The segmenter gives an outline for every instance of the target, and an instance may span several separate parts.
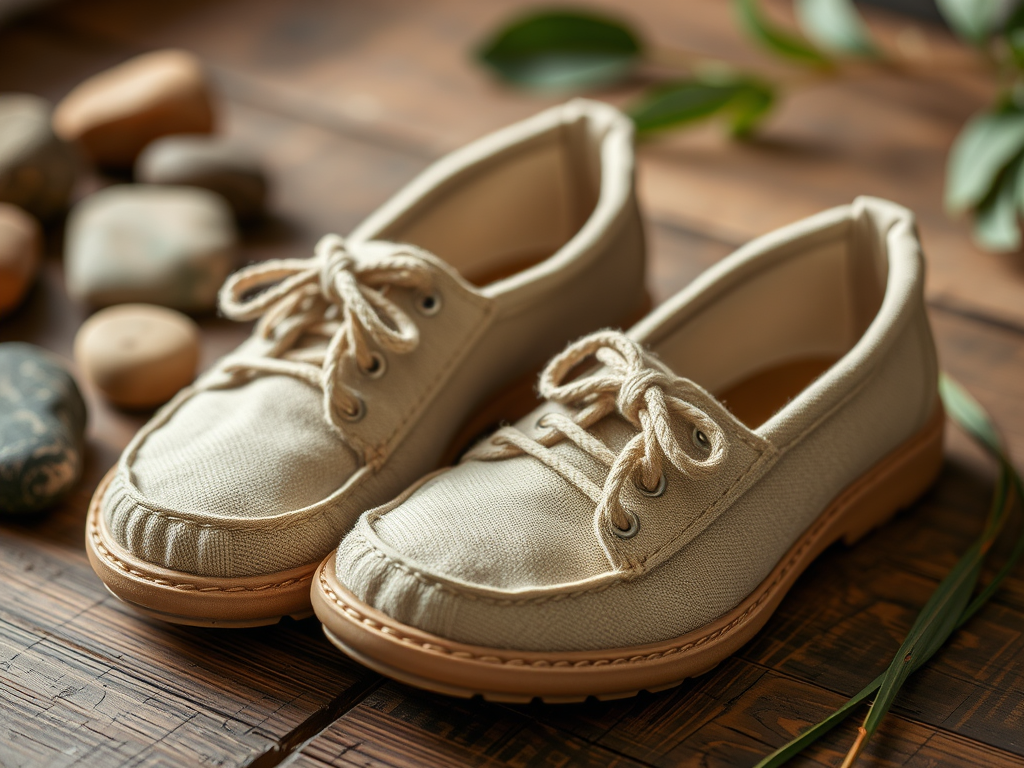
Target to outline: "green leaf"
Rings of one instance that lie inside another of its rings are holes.
[[[638,35],[626,25],[614,19],[587,12],[552,11],[530,14],[512,21],[481,48],[477,56],[503,79],[520,86],[546,90],[563,90],[592,88],[611,85],[621,81],[631,73],[643,52],[643,45]]]
[[[1024,68],[1024,3],[1019,3],[1007,19],[1002,30],[1018,68]]]
[[[696,121],[721,113],[729,116],[731,133],[738,136],[747,135],[769,110],[774,100],[774,92],[765,84],[748,78],[720,78],[708,79],[695,78],[670,83],[647,92],[640,101],[628,111],[636,126],[638,136]]]
[[[952,213],[976,206],[987,197],[995,185],[999,174],[1024,147],[1024,114],[1013,112],[1003,113],[983,113],[972,118],[963,128],[951,148],[947,165],[945,204]]]
[[[960,384],[950,377],[944,374],[940,376],[939,389],[942,401],[948,416],[973,438],[982,444],[989,452],[998,457],[1003,452],[1002,442],[994,425],[983,408]]]
[[[815,44],[824,49],[842,54],[870,57],[878,57],[879,51],[859,12],[850,0],[796,0],[795,11],[802,30]]]
[[[957,34],[969,41],[976,44],[982,43],[995,29],[1002,6],[1002,0],[936,0],[939,9],[946,20]]]
[[[1019,250],[1021,243],[1021,235],[1018,223],[1018,180],[1020,175],[1023,156],[1018,156],[999,178],[996,188],[981,204],[976,210],[974,225],[974,238],[980,246],[991,251],[1005,252]]]
[[[958,562],[937,588],[922,610],[883,678],[878,694],[872,704],[863,726],[867,739],[873,735],[881,723],[906,679],[917,666],[918,658],[926,659],[943,644],[958,624],[960,616],[969,603],[981,570],[983,559],[980,542],[976,542]]]
[[[779,768],[827,733],[843,722],[853,711],[858,706],[878,689],[883,679],[881,675],[856,694],[837,710],[826,718],[758,762],[753,768]]]
[[[829,67],[831,63],[828,58],[805,41],[775,26],[762,13],[757,0],[734,0],[733,4],[741,24],[753,38],[766,48],[776,54],[802,64],[820,68]]]
[[[757,81],[748,81],[745,88],[738,93],[729,108],[732,114],[731,125],[731,132],[734,137],[745,138],[751,134],[770,111],[775,102],[775,91],[770,85]]]

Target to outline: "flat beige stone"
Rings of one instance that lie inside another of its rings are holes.
[[[53,114],[53,128],[59,137],[77,142],[98,165],[129,168],[143,147],[157,137],[178,133],[210,133],[214,124],[214,113],[210,89],[201,63],[195,55],[183,50],[168,49],[141,55],[83,81],[58,104]]]
[[[69,215],[65,237],[65,276],[68,295],[93,307],[127,303],[159,304],[192,313],[213,309],[219,289],[233,267],[238,236],[233,214],[224,198],[207,190],[190,187],[127,184],[107,187],[80,201]]]
[[[83,373],[111,402],[126,408],[147,408],[163,404],[194,379],[199,355],[199,328],[190,318],[174,310],[147,304],[125,304],[101,310],[88,319],[79,330],[74,343],[75,358]]]
[[[0,315],[6,314],[19,305],[33,282],[39,267],[42,236],[40,226],[34,218],[22,209],[8,203],[0,203]]]

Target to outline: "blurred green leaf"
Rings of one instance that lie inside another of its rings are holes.
[[[769,50],[781,56],[802,64],[822,68],[830,66],[829,59],[805,41],[777,27],[768,20],[761,11],[758,0],[733,0],[733,4],[741,24],[753,38]]]
[[[1016,7],[1006,20],[1002,30],[1008,45],[1018,67],[1024,68],[1024,3],[1018,3]]]
[[[569,90],[607,86],[622,80],[631,73],[643,52],[643,45],[638,35],[626,25],[614,19],[583,11],[546,11],[517,18],[501,30],[479,50],[478,57],[504,79],[520,86],[546,90]]]
[[[936,0],[936,3],[945,19],[957,34],[971,42],[977,44],[981,43],[995,30],[1000,12],[1003,8],[1003,0]]]
[[[870,33],[859,12],[850,0],[796,0],[795,11],[802,30],[817,46],[836,53],[870,57],[879,56],[879,51],[872,38]]]
[[[635,123],[638,136],[700,120],[721,113],[729,116],[731,133],[738,136],[746,136],[766,113],[775,99],[770,87],[752,79],[734,78],[709,81],[695,78],[670,83],[647,92],[629,111]]]
[[[1000,114],[985,113],[972,118],[963,128],[954,143],[949,155],[946,179],[945,204],[952,213],[978,205],[992,190],[999,174],[1024,147],[1024,114],[1012,112]]]
[[[729,108],[731,115],[731,134],[738,138],[744,138],[750,135],[753,131],[768,114],[775,102],[775,91],[771,86],[763,82],[750,80],[745,83],[745,87],[738,92]]]
[[[997,458],[1003,454],[1002,442],[994,424],[982,406],[957,381],[946,374],[940,376],[939,388],[942,401],[948,416]]]
[[[1024,156],[1018,156],[999,178],[995,188],[976,210],[974,225],[974,237],[980,246],[993,251],[1014,251],[1019,249],[1021,244],[1021,235],[1018,223],[1018,183]]]
[[[948,416],[985,448],[999,463],[1000,471],[983,532],[940,584],[915,622],[914,627],[887,671],[875,679],[835,712],[759,762],[755,768],[779,768],[847,718],[857,706],[881,688],[896,666],[908,674],[921,667],[941,647],[953,630],[964,625],[995,593],[1024,556],[1024,531],[1020,534],[1011,552],[997,573],[969,604],[964,604],[964,594],[970,594],[965,585],[974,581],[982,563],[1004,526],[1018,498],[1024,495],[1024,482],[1011,464],[992,420],[979,403],[960,385],[946,374],[940,374],[939,392]],[[870,735],[865,730],[863,738],[859,738],[843,765],[849,765],[866,743]],[[907,645],[915,635],[916,640],[908,658]],[[925,638],[925,628],[930,625],[932,629]],[[882,698],[881,692],[872,707]]]

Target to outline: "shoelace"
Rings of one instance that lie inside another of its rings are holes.
[[[587,336],[573,344],[550,362],[540,377],[539,391],[546,399],[579,409],[572,417],[559,413],[547,413],[537,425],[550,430],[535,440],[514,427],[504,427],[466,454],[466,460],[495,460],[528,453],[566,478],[596,503],[598,524],[614,526],[612,531],[623,538],[635,535],[639,524],[636,516],[624,510],[620,499],[624,484],[632,478],[642,493],[656,497],[665,491],[664,458],[686,477],[712,473],[726,458],[724,432],[705,412],[687,400],[697,390],[689,380],[674,376],[647,357],[639,345],[619,332],[604,331]],[[639,431],[617,455],[586,429],[616,410]],[[549,449],[564,436],[610,469],[602,489],[574,465]],[[694,458],[684,450],[677,439],[678,415],[692,426],[691,434],[702,458]],[[591,356],[604,366],[566,383],[567,375]]]
[[[254,331],[271,344],[263,356],[230,360],[222,370],[241,376],[261,373],[289,375],[323,391],[324,417],[331,427],[344,439],[343,423],[358,421],[366,408],[356,392],[339,379],[339,368],[346,356],[352,356],[362,370],[372,375],[383,371],[383,361],[372,346],[397,354],[409,353],[420,343],[417,324],[385,294],[390,287],[414,288],[431,300],[430,311],[437,311],[440,299],[430,294],[432,275],[429,264],[412,246],[389,244],[385,253],[356,259],[341,236],[327,235],[318,242],[313,258],[272,260],[248,266],[231,275],[219,293],[219,308],[229,318],[242,321],[260,318]],[[301,336],[327,338],[327,344],[310,347],[299,345]]]

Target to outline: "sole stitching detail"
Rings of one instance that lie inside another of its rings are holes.
[[[132,567],[121,560],[107,548],[100,536],[95,516],[91,514],[89,533],[93,545],[100,556],[111,565],[128,575],[159,586],[178,590],[202,593],[216,593],[261,592],[271,589],[291,586],[312,580],[313,572],[306,576],[254,587],[237,586],[233,587],[205,587],[189,583],[177,583],[151,576]]]

